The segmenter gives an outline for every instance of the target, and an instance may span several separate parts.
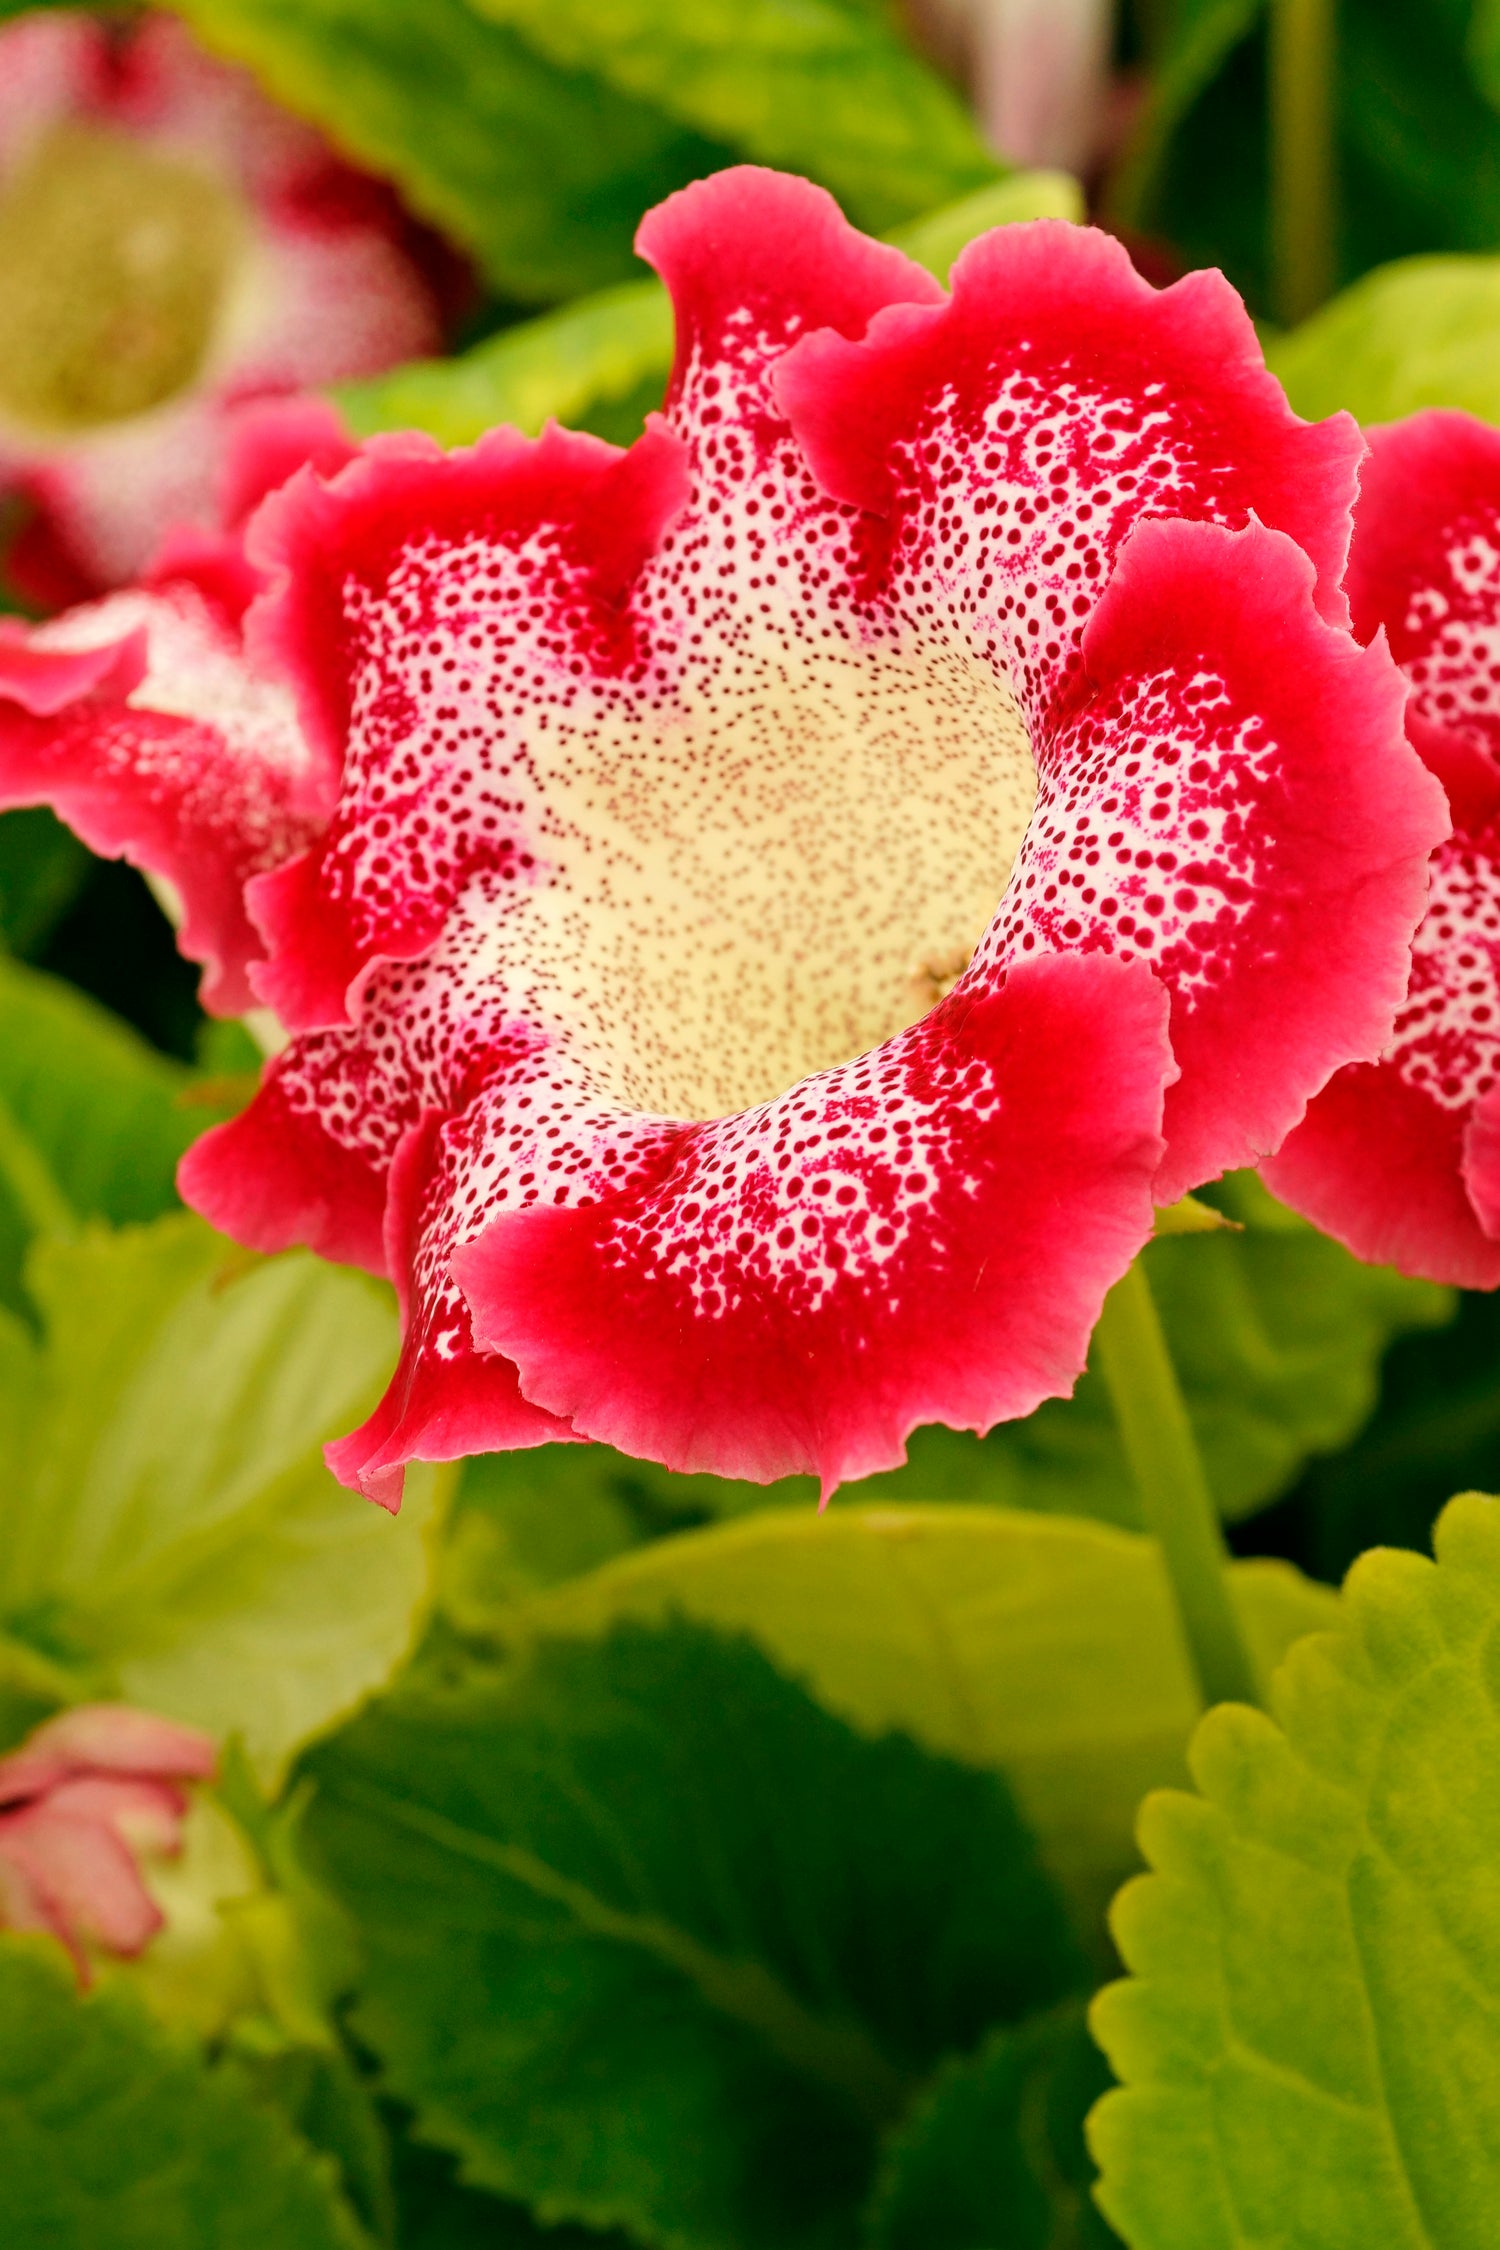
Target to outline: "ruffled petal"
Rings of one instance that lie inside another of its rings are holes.
[[[1379,1054],[1406,989],[1410,938],[1426,906],[1428,853],[1449,828],[1444,796],[1402,734],[1403,682],[1381,644],[1362,649],[1316,614],[1310,562],[1289,539],[1253,525],[1236,534],[1205,524],[1149,522],[1133,533],[1082,638],[1081,661],[1089,690],[1038,735],[1039,798],[1009,893],[984,948],[1004,962],[1041,950],[1096,949],[1148,960],[1172,994],[1172,1046],[1182,1075],[1166,1096],[1167,1151],[1156,1193],[1166,1203],[1226,1169],[1256,1162],[1300,1119],[1308,1097],[1345,1059]]]
[[[818,1474],[825,1489],[899,1463],[912,1428],[933,1421],[984,1430],[1072,1387],[1104,1296],[1149,1232],[1162,1085],[1171,1070],[1162,991],[1143,966],[1073,958],[1021,964],[998,991],[955,994],[899,1039],[742,1116],[663,1132],[661,1121],[579,1117],[552,1146],[514,1099],[500,1099],[476,1157],[508,1131],[512,1158],[501,1178],[545,1160],[549,1194],[491,1222],[452,1257],[481,1345],[516,1361],[526,1393],[590,1436],[677,1468],[766,1481],[801,1470]]]
[[[1307,1118],[1264,1169],[1273,1191],[1364,1258],[1457,1286],[1486,1289],[1500,1284],[1500,1207],[1496,1186],[1494,1116],[1500,1077],[1500,771],[1473,740],[1412,718],[1411,732],[1448,792],[1455,832],[1432,855],[1428,910],[1413,943],[1408,993],[1379,1066],[1342,1070],[1310,1106]]]
[[[961,431],[945,473],[954,503],[823,489],[792,427],[845,385],[873,427],[891,354],[909,349],[911,441],[886,448],[916,491],[936,457],[933,291],[802,184],[747,173],[684,192],[642,230],[677,297],[682,338],[667,413],[628,454],[554,431],[532,444],[504,432],[452,458],[414,440],[378,443],[325,487],[299,476],[255,520],[252,551],[283,583],[259,623],[296,688],[313,756],[343,773],[338,804],[316,845],[251,886],[268,956],[256,988],[301,1030],[259,1102],[188,1160],[184,1191],[217,1222],[266,1242],[291,1220],[323,1243],[370,1241],[377,1179],[392,1180],[384,1248],[407,1315],[399,1384],[335,1464],[388,1503],[404,1458],[574,1433],[741,1477],[813,1467],[828,1484],[890,1463],[921,1419],[983,1426],[1068,1386],[1105,1290],[1144,1236],[1151,1183],[1166,1196],[1272,1144],[1332,1068],[1388,1036],[1442,804],[1404,739],[1392,666],[1333,627],[1356,436],[1295,424],[1216,290],[1154,295],[1091,238],[1059,228],[1044,245],[1099,301],[1096,390],[1070,422],[1087,371],[1075,321],[1068,376],[1030,384],[1053,331],[1037,323],[1016,382],[982,341],[997,310],[987,264],[966,326],[943,331],[979,422],[981,374],[1035,430]],[[1304,532],[1318,567],[1285,535],[1247,520],[1259,508]]]
[[[234,581],[243,568],[216,548],[191,564],[179,549],[170,575],[139,591],[115,595],[32,629],[11,628],[0,646],[0,806],[49,803],[97,853],[123,857],[170,885],[182,905],[181,951],[204,966],[203,1003],[219,1013],[240,1013],[254,1003],[246,972],[262,946],[244,908],[244,882],[299,850],[319,828],[328,804],[326,781],[307,752],[287,690],[247,657]]]
[[[1454,833],[1432,856],[1430,907],[1413,943],[1408,996],[1378,1067],[1339,1073],[1265,1171],[1276,1192],[1362,1256],[1461,1287],[1500,1286],[1500,817],[1500,434],[1466,415],[1436,409],[1372,432],[1348,577],[1356,630],[1363,637],[1386,635],[1409,683],[1408,732],[1447,794]]]

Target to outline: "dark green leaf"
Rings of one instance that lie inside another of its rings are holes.
[[[1021,2027],[999,2029],[974,2056],[951,2063],[887,2148],[870,2217],[867,2250],[1104,2250],[1118,2240],[1099,2215],[1089,2194],[1094,2171],[1082,2138],[1084,2117],[1110,2080],[1087,2033],[1082,2007],[1068,2007]]]
[[[488,1617],[490,1651],[525,1649],[536,1635],[601,1635],[626,1618],[657,1624],[679,1614],[752,1637],[774,1662],[805,1683],[829,1709],[872,1736],[897,1728],[929,1749],[1005,1775],[1051,1872],[1074,1904],[1077,1929],[1091,1939],[1105,1901],[1134,1863],[1133,1817],[1143,1791],[1184,1775],[1183,1751],[1198,1706],[1157,1547],[1147,1538],[1083,1520],[973,1507],[843,1509],[819,1518],[811,1501],[803,1508],[760,1511],[732,1524],[658,1542],[588,1575]],[[1292,1640],[1329,1622],[1335,1597],[1278,1561],[1235,1564],[1231,1583],[1258,1665],[1269,1672]]]
[[[540,2218],[616,2226],[676,2250],[830,2250],[847,2242],[873,2167],[879,2130],[899,2118],[940,2059],[1076,1988],[1084,1971],[1062,1911],[998,1777],[939,1760],[900,1735],[869,1741],[828,1714],[748,1643],[683,1623],[536,1644],[502,1679],[445,1692],[413,1682],[308,1757],[317,1790],[305,1831],[313,1862],[357,1926],[367,1965],[355,2022],[427,2136],[456,2148],[473,2182],[531,2202]]]
[[[495,286],[520,301],[545,302],[626,277],[633,270],[632,236],[642,211],[683,182],[732,160],[732,150],[701,136],[607,85],[586,56],[576,68],[557,68],[516,32],[476,14],[460,0],[176,0],[177,9],[208,46],[251,68],[276,98],[321,126],[352,157],[398,183],[412,208],[471,250]]]
[[[272,2250],[358,2250],[363,2238],[323,2168],[285,2124],[203,2065],[194,2049],[165,2035],[125,1995],[108,1990],[80,1999],[69,1964],[52,1942],[0,1937],[0,2176],[6,2250]]]
[[[880,232],[993,179],[1001,169],[954,92],[902,42],[884,12],[849,0],[681,0],[665,11],[656,0],[470,0],[478,13],[515,31],[562,69],[596,71],[616,89],[749,157],[811,176],[833,190],[858,224]]]
[[[614,2233],[606,2235],[569,2226],[540,2227],[524,2206],[463,2184],[452,2156],[402,2135],[394,2143],[399,2250],[628,2250],[627,2239]]]

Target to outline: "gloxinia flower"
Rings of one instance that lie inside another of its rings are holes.
[[[247,1113],[197,1143],[180,1175],[190,1202],[255,1247],[301,1242],[393,1274],[406,1320],[396,1380],[369,1423],[330,1454],[340,1474],[393,1505],[404,1461],[584,1436],[681,1467],[762,1480],[812,1468],[828,1486],[895,1463],[920,1422],[985,1428],[1071,1386],[1104,1294],[1150,1231],[1152,1204],[1275,1146],[1334,1068],[1387,1040],[1444,810],[1401,730],[1402,683],[1384,649],[1354,644],[1340,590],[1360,437],[1347,417],[1311,429],[1291,415],[1229,285],[1208,273],[1156,293],[1109,238],[1050,222],[999,229],[963,254],[949,298],[923,270],[854,231],[806,182],[746,168],[691,187],[649,216],[639,241],[674,295],[679,347],[666,412],[628,452],[553,429],[533,443],[505,430],[451,456],[421,438],[377,439],[330,481],[301,471],[255,519],[251,550],[282,582],[252,616],[254,645],[294,683],[309,747],[337,801],[317,842],[248,885],[266,956],[249,977],[295,1035]]]
[[[115,585],[138,575],[169,524],[217,522],[226,422],[244,401],[370,373],[439,345],[434,291],[412,255],[412,231],[383,189],[349,170],[311,129],[268,103],[248,79],[201,54],[174,20],[146,15],[125,29],[83,13],[51,12],[12,19],[0,31],[0,490],[25,496],[37,513],[10,560],[14,576],[45,602]]]
[[[161,1925],[162,1918],[141,1877],[138,1854],[173,1856],[179,1849],[187,1799],[184,1783],[212,1775],[215,1746],[200,1732],[125,1705],[97,1705],[75,1708],[41,1725],[19,1749],[0,1759],[0,1927],[53,1933],[70,1949],[83,1979],[89,1978],[89,1947],[124,1956],[137,1954]]]
[[[355,450],[331,405],[294,397],[242,408],[228,434],[221,530],[171,532],[141,582],[32,627],[0,618],[0,808],[50,803],[95,852],[125,857],[171,890],[177,909],[179,948],[204,966],[203,1003],[218,1013],[240,1013],[255,1004],[246,971],[263,949],[244,907],[249,878],[300,851],[317,836],[333,807],[336,792],[304,740],[291,691],[245,640],[246,615],[267,581],[245,554],[244,523],[264,496],[304,463],[335,471]]]
[[[1362,1256],[1446,1283],[1488,1289],[1500,1284],[1500,432],[1458,411],[1430,410],[1370,433],[1348,578],[1356,634],[1368,641],[1383,629],[1410,685],[1407,722],[1411,739],[1448,794],[1454,830],[1434,856],[1430,907],[1414,941],[1409,994],[1382,1060],[1348,1067],[1334,1078],[1265,1173],[1277,1193]]]

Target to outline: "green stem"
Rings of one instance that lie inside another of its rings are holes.
[[[1304,320],[1330,296],[1334,280],[1334,128],[1335,0],[1270,0],[1269,59],[1272,282],[1276,318],[1290,326]]]
[[[1146,1525],[1159,1542],[1192,1666],[1205,1702],[1262,1702],[1260,1682],[1229,1591],[1227,1549],[1143,1265],[1139,1258],[1107,1297],[1095,1335],[1098,1363],[1110,1393],[1125,1450],[1139,1488]]]

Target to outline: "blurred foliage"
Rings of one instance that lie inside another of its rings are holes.
[[[1417,257],[1379,269],[1345,291],[1299,328],[1270,342],[1267,357],[1297,411],[1312,420],[1345,408],[1363,423],[1382,423],[1432,405],[1461,408],[1490,421],[1500,421],[1500,257]]]
[[[1343,0],[1336,13],[1338,279],[1349,280],[1384,262],[1427,251],[1500,247],[1500,112],[1489,97],[1495,83],[1493,34],[1480,36],[1472,0]],[[1157,0],[1136,10],[1150,74],[1149,91],[1132,142],[1109,187],[1108,206],[1119,219],[1164,241],[1181,265],[1220,264],[1257,310],[1269,310],[1267,0]]]
[[[859,0],[692,0],[669,11],[619,0],[329,0],[177,0],[178,10],[208,46],[251,67],[275,95],[323,127],[351,155],[399,184],[412,207],[473,253],[494,289],[520,303],[552,301],[629,275],[634,228],[642,212],[672,189],[743,157],[802,170],[842,194],[856,219],[879,229],[974,188],[1004,169],[986,150],[957,96],[899,41],[882,10]]]

